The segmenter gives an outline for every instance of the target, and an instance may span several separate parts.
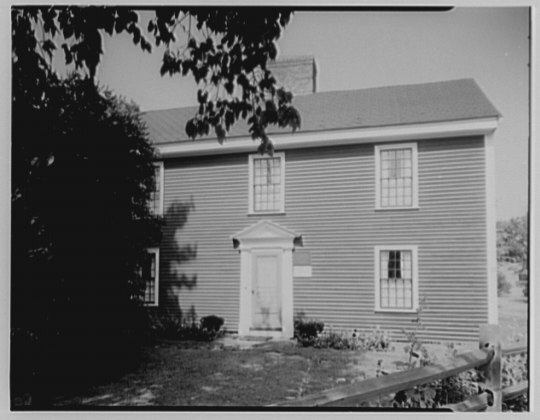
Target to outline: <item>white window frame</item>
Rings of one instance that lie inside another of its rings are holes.
[[[409,209],[418,209],[419,205],[418,202],[418,161],[417,142],[412,143],[398,143],[375,145],[375,188],[376,194],[375,209],[386,211]],[[382,168],[381,163],[381,152],[389,150],[403,149],[409,147],[412,151],[412,204],[409,206],[402,206],[382,207],[381,202],[381,172]]]
[[[154,290],[155,301],[152,303],[143,301],[144,306],[151,307],[155,307],[159,306],[159,284],[160,272],[159,268],[160,258],[160,249],[157,247],[153,247],[148,249],[147,247],[146,252],[150,254],[153,253],[155,254],[156,262],[156,267],[155,286],[154,284],[155,292]],[[145,287],[146,289],[146,284]]]
[[[248,215],[275,214],[281,214],[285,213],[285,152],[280,152],[278,153],[274,153],[273,156],[268,155],[252,154],[248,155],[249,179],[249,192],[248,197],[249,201],[248,210]],[[254,159],[267,158],[275,158],[280,157],[281,175],[280,197],[281,207],[277,210],[259,211],[255,211],[254,206]]]
[[[389,245],[375,246],[374,252],[375,272],[375,312],[382,312],[414,313],[418,311],[419,300],[418,293],[418,258],[417,254],[418,248],[416,245],[403,245],[398,244],[394,245]],[[412,266],[412,308],[382,308],[380,304],[380,263],[381,251],[410,251],[412,256],[411,258]]]
[[[159,169],[159,178],[157,181],[159,184],[160,189],[160,193],[158,211],[155,215],[158,216],[162,216],[163,214],[164,202],[164,165],[163,161],[156,161],[158,162],[154,162],[154,166]],[[154,215],[153,210],[153,205],[151,211]]]

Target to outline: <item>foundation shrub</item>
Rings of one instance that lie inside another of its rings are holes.
[[[314,320],[306,320],[301,317],[297,317],[294,321],[294,338],[297,340],[298,344],[304,347],[314,346],[317,339],[324,328],[324,324],[322,321]]]
[[[378,351],[386,351],[390,349],[391,341],[390,336],[388,332],[377,327],[361,339],[362,343],[362,348],[369,351],[373,350]]]
[[[347,349],[351,349],[353,350],[357,348],[357,342],[352,335],[332,330],[331,328],[327,329],[324,329],[321,334],[317,337],[313,346],[316,348],[331,348],[340,350]]]
[[[322,321],[314,320],[305,320],[302,318],[297,318],[294,323],[295,329],[294,336],[301,347],[330,348],[341,350],[350,350],[385,351],[389,349],[391,341],[388,332],[376,328],[368,334],[360,334],[356,329],[350,330],[336,330],[329,326],[325,326]]]
[[[159,314],[152,314],[150,324],[151,337],[159,339],[186,340],[207,341],[212,341],[224,334],[222,327],[224,323],[224,319],[214,315],[203,317],[198,322],[194,319],[188,320],[172,313],[167,311]]]

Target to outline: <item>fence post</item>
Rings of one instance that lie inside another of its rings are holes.
[[[492,393],[493,401],[493,405],[488,407],[487,411],[502,412],[501,372],[501,344],[500,329],[498,325],[492,324],[484,324],[479,326],[479,346],[481,350],[488,352],[494,349],[494,354],[489,363],[482,368],[482,372],[485,377],[485,387]]]

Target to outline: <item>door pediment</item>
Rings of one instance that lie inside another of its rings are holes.
[[[268,220],[262,220],[238,232],[232,236],[233,244],[235,248],[250,248],[266,245],[275,245],[290,248],[292,248],[294,243],[301,240],[301,235],[289,229]]]

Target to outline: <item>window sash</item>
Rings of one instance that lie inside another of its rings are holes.
[[[159,252],[155,249],[147,250],[147,253],[140,270],[141,278],[144,283],[143,303],[146,305],[157,305],[158,301],[158,297],[159,267]]]
[[[154,176],[154,190],[151,194],[150,199],[150,210],[152,214],[157,215],[161,215],[163,211],[162,207],[163,199],[162,195],[163,193],[163,166],[162,162],[155,164],[154,169],[155,169]]]
[[[276,156],[272,157],[265,157],[253,158],[252,162],[253,168],[252,184],[253,200],[253,212],[276,212],[281,211],[283,207],[282,198],[282,183],[283,177],[281,156]]]
[[[380,270],[379,271],[379,289],[380,300],[379,305],[381,309],[413,309],[413,265],[412,260],[413,256],[411,250],[381,250],[379,257]]]
[[[413,151],[412,147],[384,149],[379,151],[380,155],[380,174],[378,174],[380,181],[380,205],[382,208],[403,207],[409,207],[413,206]]]

